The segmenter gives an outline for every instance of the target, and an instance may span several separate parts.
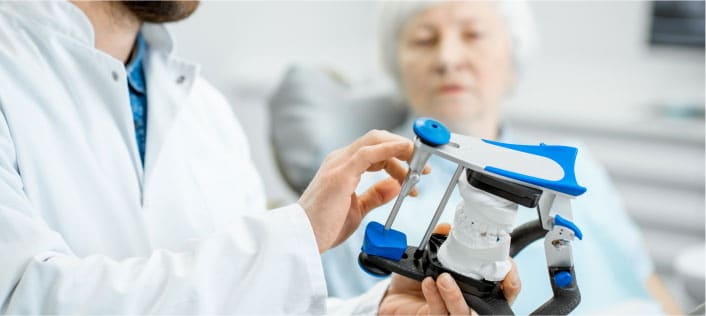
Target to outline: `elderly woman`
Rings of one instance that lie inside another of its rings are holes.
[[[404,99],[412,113],[409,121],[393,132],[411,137],[411,119],[418,116],[428,116],[443,121],[453,132],[509,142],[512,138],[506,125],[501,124],[500,105],[515,83],[518,70],[531,43],[531,20],[526,4],[518,2],[475,2],[403,2],[385,3],[382,12],[381,44],[386,69],[395,80]],[[590,190],[575,202],[574,220],[579,224],[587,237],[575,243],[574,253],[577,278],[582,294],[582,304],[576,309],[577,313],[621,311],[659,312],[659,306],[653,302],[647,288],[654,287],[653,267],[636,227],[624,211],[604,170],[580,150],[577,166],[578,180]],[[395,228],[408,234],[408,244],[417,244],[456,166],[434,157],[429,162],[433,172],[423,178],[418,187],[419,198],[407,200],[395,222]],[[381,280],[364,273],[356,264],[364,232],[365,222],[348,241],[323,256],[329,295],[343,297],[358,295]],[[513,307],[518,314],[528,314],[552,295],[546,272],[546,264],[541,243],[534,243],[515,258],[524,287]],[[365,221],[384,222],[389,212],[390,204],[369,214]],[[453,213],[449,210],[460,201],[458,194],[454,194],[441,221],[451,222]],[[535,210],[519,209],[519,224],[536,217]],[[383,178],[373,175],[361,181],[361,189]]]

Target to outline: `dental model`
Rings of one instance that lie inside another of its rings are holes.
[[[479,280],[500,281],[505,278],[512,266],[509,260],[510,242],[510,234],[514,226],[518,205],[505,199],[495,196],[472,187],[463,175],[458,183],[458,188],[463,200],[458,204],[454,218],[453,228],[450,234],[439,250],[438,259],[444,266],[466,276]]]
[[[566,315],[579,305],[581,298],[573,264],[572,241],[583,238],[583,233],[573,221],[571,201],[587,191],[576,182],[575,166],[578,149],[573,147],[547,144],[532,145],[510,144],[451,133],[442,123],[430,118],[420,118],[414,121],[413,129],[415,133],[414,150],[406,177],[385,224],[373,221],[367,225],[358,263],[364,271],[377,276],[386,276],[393,272],[418,281],[448,273],[455,279],[468,305],[481,315],[509,315],[514,314],[502,291],[501,283],[513,265],[509,260],[533,242],[543,239],[548,278],[554,295],[536,308],[530,315]],[[406,233],[391,228],[405,198],[421,180],[424,167],[432,154],[457,164],[457,166],[418,246],[407,245]],[[432,233],[457,185],[463,200],[457,208],[450,236]],[[518,206],[537,209],[537,218],[515,227]]]

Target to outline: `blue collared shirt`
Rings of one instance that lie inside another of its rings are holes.
[[[128,64],[126,65],[127,79],[129,91],[130,105],[132,110],[135,133],[138,149],[143,167],[144,165],[145,148],[147,127],[147,108],[146,85],[146,80],[143,65],[143,57],[147,47],[140,32],[136,39],[135,47],[136,51]]]

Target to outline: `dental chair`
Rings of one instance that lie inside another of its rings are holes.
[[[395,95],[389,82],[377,81],[349,84],[334,72],[312,67],[292,66],[286,73],[269,101],[270,112],[270,135],[277,166],[285,181],[294,192],[302,193],[318,169],[325,156],[332,151],[348,144],[372,129],[391,130],[401,125],[407,117],[408,113],[407,109]]]

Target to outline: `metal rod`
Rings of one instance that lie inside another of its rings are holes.
[[[427,161],[430,157],[431,153],[421,141],[417,138],[415,139],[414,152],[412,158],[409,163],[409,166],[407,174],[396,200],[385,224],[385,230],[389,230],[391,227],[401,207],[403,199],[409,194],[411,193],[414,188],[419,182]]]
[[[426,246],[431,235],[437,223],[445,208],[449,198],[452,193],[461,174],[464,168],[462,165],[458,165],[458,166],[453,175],[442,198],[426,231],[420,243],[417,251],[423,251]]]
[[[386,222],[385,226],[385,230],[389,230],[393,223],[402,204],[403,199],[411,192],[413,188],[419,181],[420,177],[419,173],[410,168],[401,188],[396,200]]]
[[[405,195],[401,194],[397,196],[397,198],[389,215],[385,225],[385,230],[389,230],[391,227],[400,208]]]

